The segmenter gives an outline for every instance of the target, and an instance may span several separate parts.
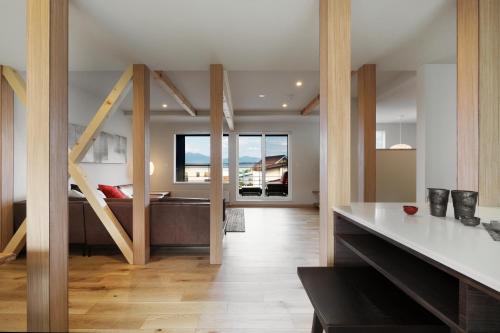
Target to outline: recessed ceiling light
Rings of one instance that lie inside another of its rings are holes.
[[[284,103],[282,105],[283,108],[287,108],[288,106],[288,104]]]
[[[259,94],[259,98],[264,98],[265,96],[265,94]]]
[[[163,108],[167,108],[169,106],[167,104],[163,104],[162,106]]]
[[[297,87],[301,87],[303,84],[303,82],[301,81],[297,81],[296,84]]]

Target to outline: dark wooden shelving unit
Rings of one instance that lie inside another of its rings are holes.
[[[384,332],[400,333],[405,332],[423,332],[444,333],[449,331],[448,327],[429,312],[416,303],[402,291],[371,267],[298,267],[298,274],[312,304],[315,310],[315,317],[326,332],[347,332],[351,333]],[[322,328],[316,331],[321,332]]]
[[[336,212],[334,216],[334,245],[335,267],[369,267],[375,271],[420,306],[425,309],[443,323],[447,325],[452,332],[500,332],[500,293],[424,255],[418,251],[411,249],[389,237],[372,230],[369,226],[354,220]]]
[[[410,254],[373,235],[345,235],[337,234],[336,236],[342,243],[388,279],[418,303],[435,315],[449,326],[458,331],[463,331],[459,325],[459,283],[458,279],[445,273]]]

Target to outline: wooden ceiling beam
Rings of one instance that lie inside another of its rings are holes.
[[[320,101],[320,95],[318,94],[300,111],[300,114],[304,116],[309,114],[310,113],[319,105]]]
[[[227,71],[224,70],[223,75],[223,112],[227,122],[228,126],[231,131],[234,131],[234,112],[232,100],[229,83]]]
[[[152,74],[155,79],[165,91],[173,97],[177,102],[183,108],[192,116],[196,116],[197,112],[189,101],[172,82],[164,71],[153,71]]]

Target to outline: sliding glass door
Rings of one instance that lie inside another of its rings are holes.
[[[265,135],[265,185],[266,183],[265,192],[265,196],[284,197],[288,196],[288,135]]]
[[[250,197],[264,199],[272,197],[272,199],[279,199],[279,197],[288,197],[288,176],[289,178],[288,158],[289,142],[287,134],[259,134],[255,135],[239,135],[238,142],[238,190],[239,196],[243,198]]]
[[[239,192],[240,196],[260,197],[263,191],[262,158],[262,135],[239,135],[238,152],[238,172]]]

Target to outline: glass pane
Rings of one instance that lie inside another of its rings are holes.
[[[185,135],[185,157],[184,182],[208,182],[210,178],[210,140],[209,136],[191,136]]]
[[[201,183],[210,181],[210,135],[176,135],[176,182],[182,182]],[[228,136],[224,134],[223,141],[223,182],[229,182],[229,169],[228,146]]]
[[[377,130],[376,133],[376,149],[385,149],[386,147],[386,132]]]
[[[266,135],[265,140],[265,149],[266,153],[265,162],[265,172],[266,188],[265,192],[266,196],[281,196],[283,197],[288,195],[288,135]]]
[[[244,136],[239,136],[239,154],[238,159],[239,163],[238,168],[239,194],[243,196],[262,196],[262,135],[246,135]]]
[[[225,183],[229,183],[229,146],[228,148],[229,143],[229,139],[228,135],[224,135],[223,138],[222,143],[222,147],[223,167],[223,182]]]

